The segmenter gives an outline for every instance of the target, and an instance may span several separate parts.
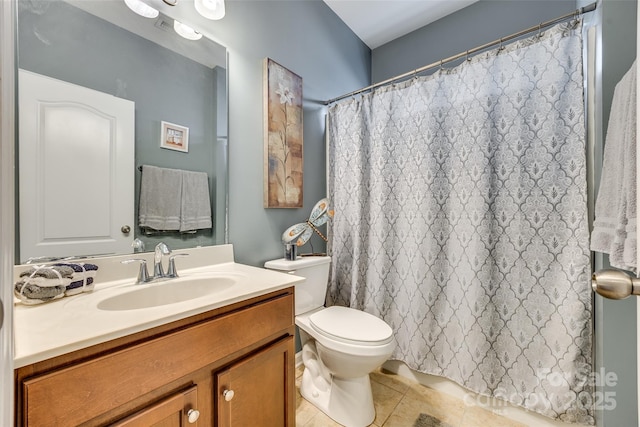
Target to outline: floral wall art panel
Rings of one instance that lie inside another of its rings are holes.
[[[265,125],[264,208],[298,208],[303,206],[303,118],[302,95],[302,78],[270,59],[265,57],[264,64],[264,105]]]

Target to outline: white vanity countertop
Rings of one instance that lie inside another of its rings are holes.
[[[162,286],[165,282],[154,282],[135,285],[135,275],[126,279],[114,280],[101,284],[97,282],[95,291],[63,298],[47,303],[34,306],[14,305],[14,367],[18,368],[26,365],[148,329],[234,303],[289,287],[304,279],[300,277],[232,262],[220,262],[208,266],[177,270],[181,277],[173,280],[184,280],[201,277],[231,277],[235,283],[210,294],[180,302],[140,309],[110,311],[97,308],[98,303],[108,298],[145,287]]]

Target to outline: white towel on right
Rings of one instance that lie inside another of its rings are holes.
[[[591,250],[610,254],[610,264],[615,267],[637,273],[636,200],[636,61],[615,87],[605,144],[602,174],[595,207],[594,228],[591,235]]]
[[[212,228],[212,218],[208,179],[208,174],[204,172],[183,171],[182,182],[181,212],[180,223],[180,232],[186,232],[201,229],[207,229]]]

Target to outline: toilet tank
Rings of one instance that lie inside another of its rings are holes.
[[[298,315],[323,306],[324,307],[328,283],[329,270],[331,257],[327,256],[307,256],[300,257],[294,261],[287,260],[283,258],[266,262],[265,268],[279,271],[304,277],[305,281],[295,285],[295,314]]]

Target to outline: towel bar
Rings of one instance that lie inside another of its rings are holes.
[[[613,299],[623,299],[633,295],[640,295],[640,279],[632,277],[620,270],[614,269],[601,269],[592,274],[592,285],[593,291],[601,295],[606,298]]]

